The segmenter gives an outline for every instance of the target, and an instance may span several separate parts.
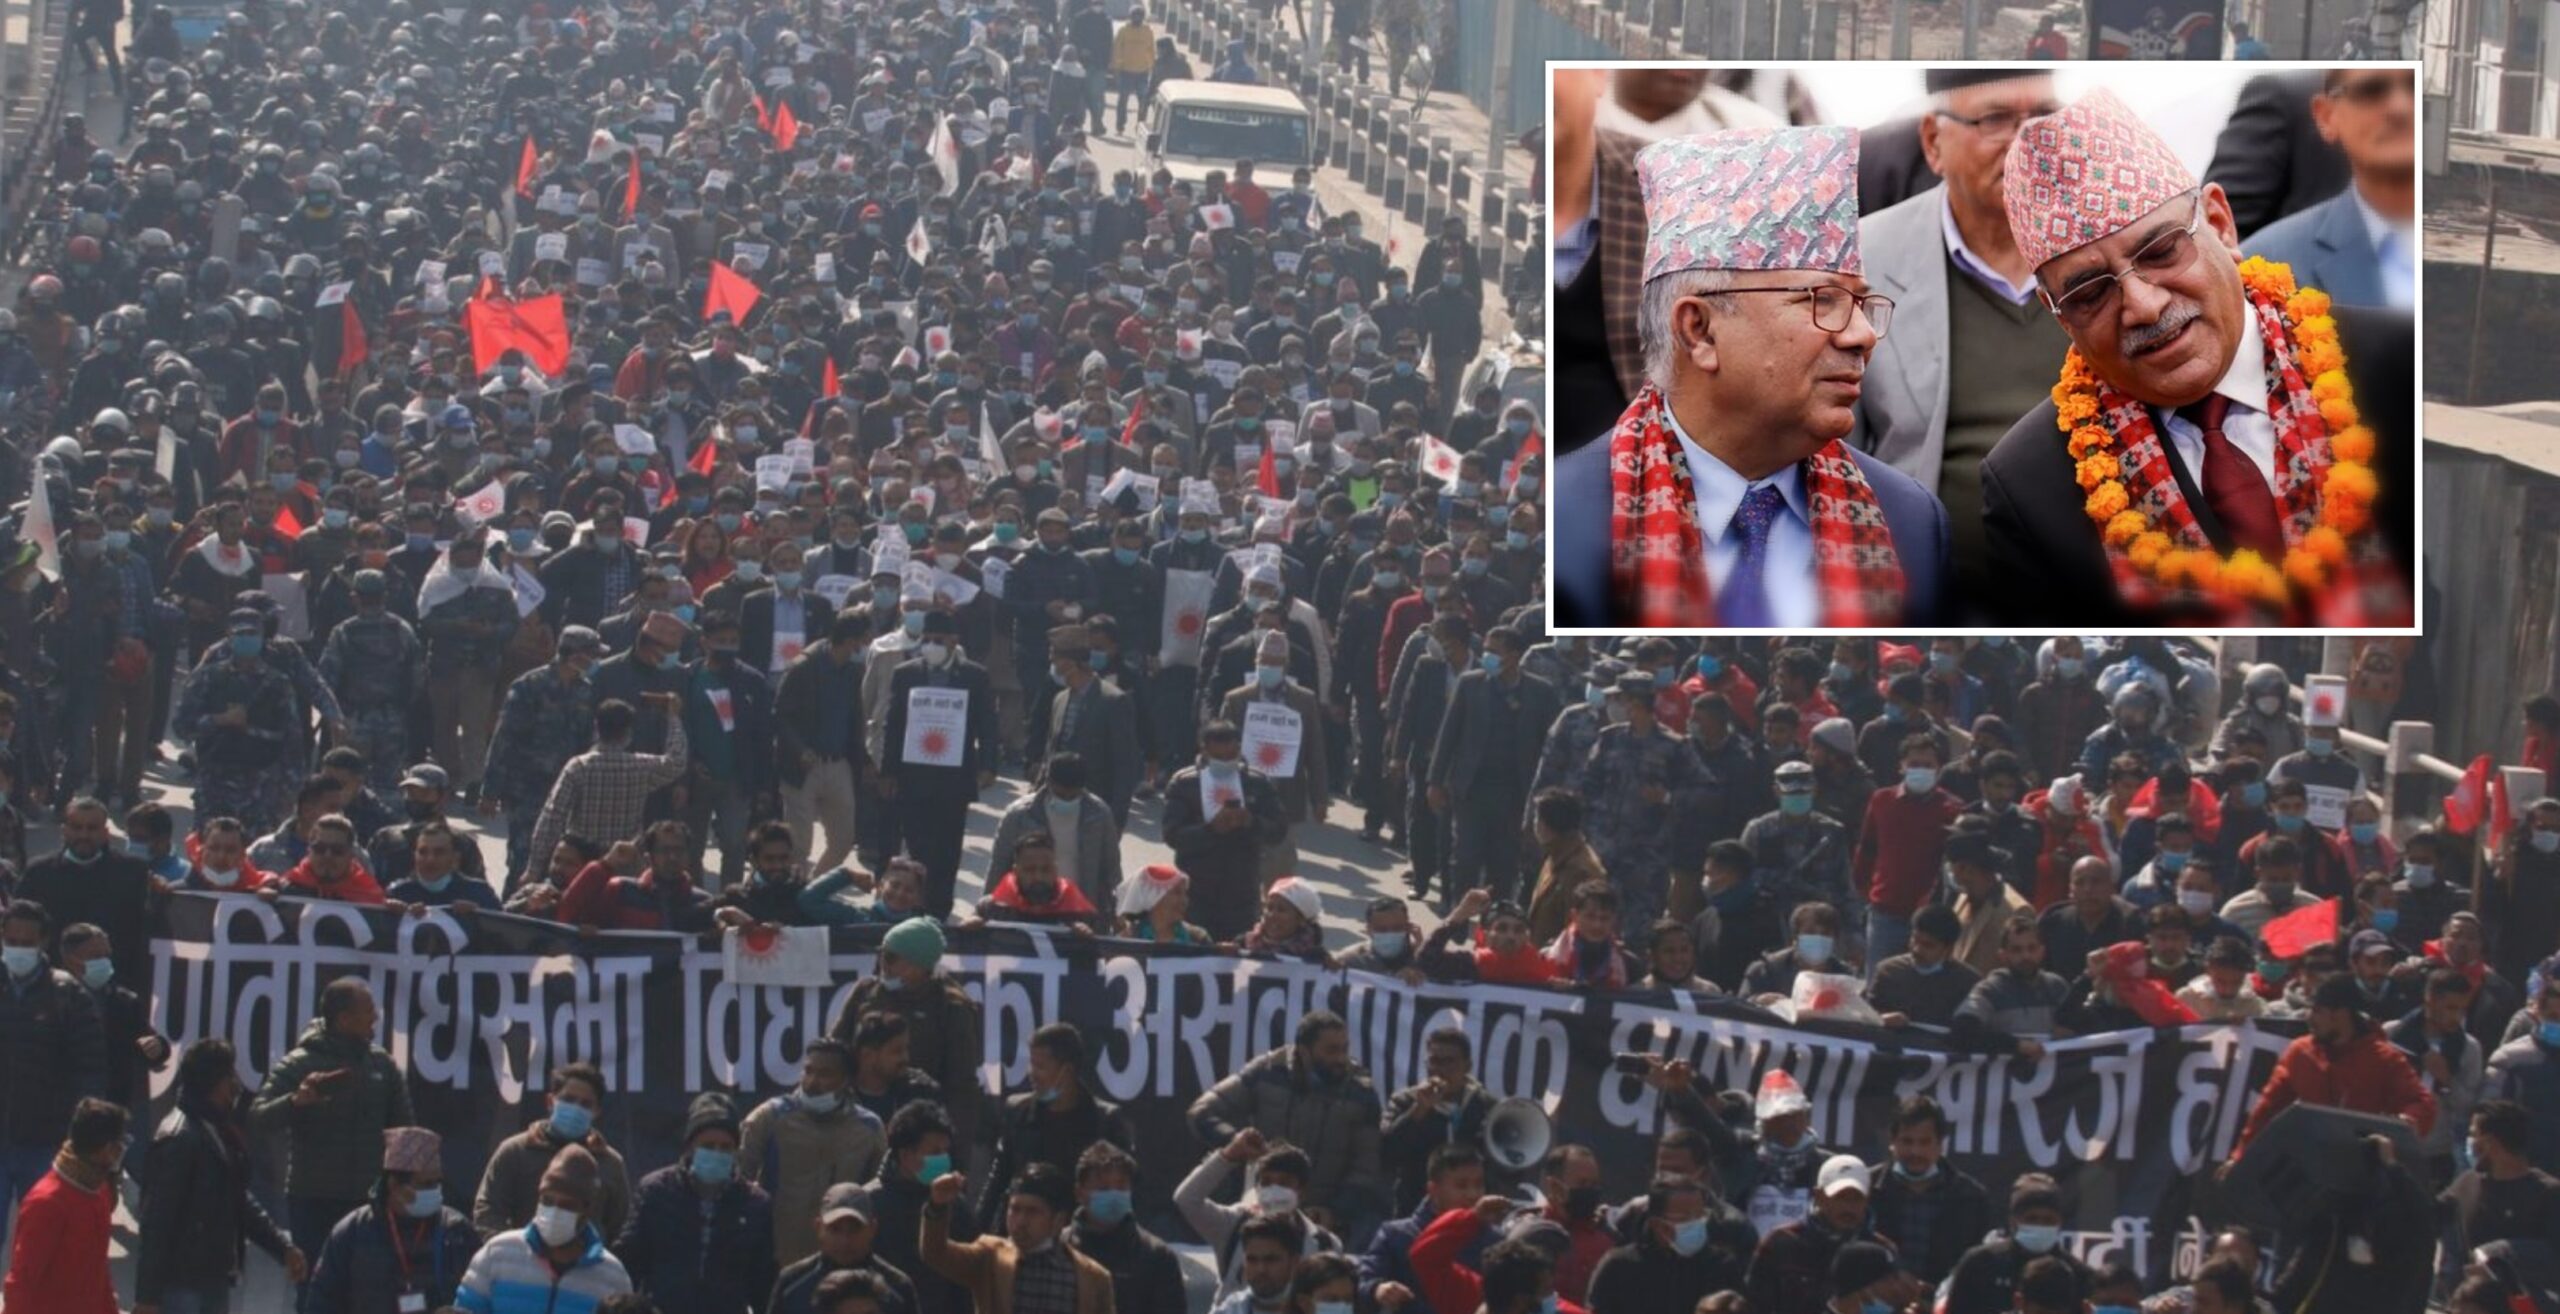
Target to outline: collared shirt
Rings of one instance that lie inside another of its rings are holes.
[[[1077,1270],[1062,1244],[1054,1242],[1042,1251],[1021,1254],[1017,1262],[1014,1307],[1018,1314],[1075,1314],[1077,1307]]]
[[[1965,242],[1953,214],[1951,199],[1942,185],[1940,192],[1943,236],[1952,260],[1959,269],[2014,305],[2025,305],[2033,296],[2035,284],[2032,270],[2023,282],[2012,283],[1973,253]]]
[[[664,754],[636,753],[622,746],[592,749],[575,757],[563,768],[538,818],[531,852],[549,854],[563,833],[621,837],[637,835],[645,822],[649,795],[681,776],[690,759],[681,717],[668,717]]]
[[[2223,424],[2223,434],[2252,464],[2272,489],[2275,484],[2275,431],[2267,411],[2268,393],[2263,340],[2254,314],[2242,314],[2243,337],[2228,369],[2212,391],[2232,402]],[[2199,489],[2204,486],[2203,470],[2204,444],[2201,427],[2177,412],[2159,412],[2156,416],[2173,452]]]
[[[1747,480],[1700,446],[1683,430],[1666,405],[1664,415],[1681,444],[1691,474],[1712,589],[1721,594],[1741,556],[1742,542],[1733,522],[1743,497],[1752,489],[1767,484],[1779,489],[1788,513],[1777,518],[1771,526],[1764,562],[1764,583],[1774,624],[1791,629],[1809,628],[1819,623],[1813,534],[1800,465],[1790,465],[1760,480]]]
[[[1596,221],[1599,181],[1598,163],[1595,157],[1592,173],[1591,206],[1583,218],[1557,235],[1554,241],[1554,279],[1556,287],[1565,287],[1573,282],[1596,246]]]
[[[2415,280],[2412,256],[2414,234],[2410,227],[2388,219],[2372,207],[2356,187],[2349,192],[2355,203],[2369,241],[2376,255],[2385,302],[2391,309],[2408,310],[2414,306]]]

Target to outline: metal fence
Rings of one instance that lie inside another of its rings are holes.
[[[0,259],[15,259],[24,254],[26,241],[38,226],[27,222],[44,190],[70,79],[62,76],[71,6],[42,0],[6,0],[0,3]],[[14,29],[27,35],[22,46],[9,33]]]

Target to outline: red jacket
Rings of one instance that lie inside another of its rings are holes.
[[[1937,887],[1948,828],[1963,808],[1956,796],[1940,788],[1915,798],[1897,786],[1877,791],[1870,798],[1853,857],[1855,877],[1872,906],[1892,916],[1907,917],[1917,910]]]
[[[107,1260],[116,1195],[103,1187],[85,1190],[48,1170],[25,1197],[15,1231],[5,1284],[0,1284],[0,1308],[52,1314],[117,1314],[119,1307]]]
[[[688,881],[677,890],[662,890],[653,876],[654,869],[638,878],[621,877],[602,861],[590,862],[570,880],[555,908],[554,919],[570,926],[593,926],[600,930],[693,930],[708,919],[708,897]]]
[[[386,895],[378,882],[360,861],[350,860],[351,869],[345,879],[324,888],[312,869],[311,860],[307,857],[282,877],[283,893],[290,896],[367,905],[380,905],[386,903]]]
[[[1440,1215],[1416,1238],[1408,1257],[1422,1289],[1418,1293],[1424,1305],[1435,1311],[1475,1311],[1482,1307],[1482,1280],[1479,1274],[1456,1261],[1483,1229],[1483,1220],[1470,1209],[1452,1209]],[[1587,1236],[1577,1236],[1555,1278],[1560,1314],[1587,1314],[1574,1298],[1582,1295],[1590,1271],[1608,1250],[1606,1233],[1593,1226]],[[1574,1266],[1588,1239],[1600,1242],[1588,1263],[1581,1264],[1570,1296],[1566,1295],[1565,1268]]]
[[[251,487],[265,481],[268,470],[254,467],[256,461],[256,417],[253,411],[233,420],[224,427],[218,442],[216,482],[239,476]],[[270,451],[283,450],[293,452],[296,467],[311,454],[305,449],[300,428],[292,419],[284,419],[275,426]]]
[[[1074,882],[1059,881],[1054,897],[1045,905],[1032,905],[1021,891],[1014,872],[1008,870],[980,906],[980,914],[1002,919],[1042,922],[1054,921],[1061,922],[1095,919],[1099,912]]]
[[[1396,600],[1389,605],[1377,659],[1377,686],[1382,692],[1391,689],[1396,666],[1410,636],[1436,616],[1435,606],[1417,590]]]
[[[2408,1118],[2422,1137],[2431,1130],[2438,1108],[2406,1057],[2376,1028],[2368,1027],[2333,1053],[2309,1035],[2298,1038],[2287,1047],[2242,1129],[2232,1157],[2238,1159],[2252,1138],[2278,1113],[2297,1102],[2335,1107],[2378,1116]]]

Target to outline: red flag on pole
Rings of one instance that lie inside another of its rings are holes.
[[[538,156],[533,136],[528,133],[524,139],[515,182],[515,192],[529,200],[534,196],[533,186],[538,174]]]
[[[1543,435],[1533,430],[1512,460],[1505,465],[1502,476],[1503,489],[1507,495],[1515,488],[1521,471],[1530,460],[1543,455]]]
[[[337,373],[341,379],[348,377],[369,357],[369,341],[356,305],[351,298],[340,303],[341,317],[340,348]]]
[[[640,153],[636,147],[630,152],[626,197],[626,219],[636,219],[638,202],[642,188],[642,177]]]
[[[763,294],[751,280],[727,266],[715,263],[710,269],[710,282],[703,309],[704,318],[708,320],[721,311],[728,311],[733,322],[742,326],[754,306],[760,302]]]
[[[717,443],[705,437],[697,446],[687,464],[694,470],[706,476],[712,475],[717,468],[718,461]]]
[[[295,514],[290,504],[281,504],[272,522],[272,526],[276,533],[288,540],[297,539],[304,527]]]
[[[752,92],[751,103],[756,115],[758,127],[769,134],[773,131],[773,117],[760,92]]]
[[[786,152],[794,148],[799,130],[799,125],[789,105],[786,101],[776,109],[772,116],[770,132],[777,149]]]
[[[2315,944],[2333,943],[2337,937],[2339,909],[2336,899],[2324,899],[2315,904],[2304,907],[2268,922],[2261,929],[2261,938],[2275,957],[2289,960],[2299,957]]]
[[[1119,442],[1125,446],[1134,446],[1136,428],[1145,419],[1147,407],[1147,398],[1142,394],[1131,408],[1130,414],[1119,437]]]
[[[539,371],[555,379],[566,373],[569,354],[569,336],[562,296],[556,293],[520,301],[505,299],[484,279],[482,294],[465,305],[465,322],[472,341],[475,372],[486,373],[509,348],[520,350]]]
[[[2494,770],[2491,756],[2484,754],[2476,758],[2465,770],[2451,793],[2443,800],[2442,809],[2447,828],[2457,834],[2468,835],[2475,833],[2488,810],[2490,781]]]
[[[822,376],[821,396],[831,398],[842,396],[838,366],[830,354],[825,359]]]
[[[1275,498],[1283,496],[1276,467],[1276,451],[1266,443],[1259,464],[1257,485],[1263,496]]]

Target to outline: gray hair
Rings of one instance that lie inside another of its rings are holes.
[[[1714,297],[1731,289],[1733,282],[1731,271],[1716,269],[1692,269],[1664,273],[1647,281],[1642,292],[1638,318],[1646,379],[1666,393],[1672,388],[1675,355],[1680,345],[1671,331],[1672,308],[1681,298]],[[1730,310],[1730,302],[1719,299],[1714,307],[1719,311]]]

